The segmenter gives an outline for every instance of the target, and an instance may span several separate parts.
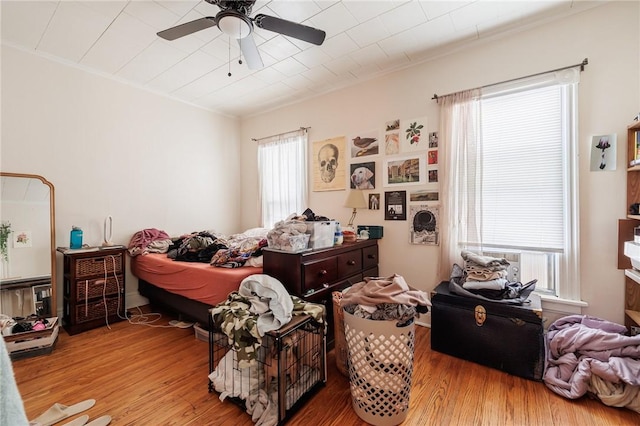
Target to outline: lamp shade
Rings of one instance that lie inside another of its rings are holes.
[[[365,208],[368,206],[366,201],[362,190],[356,190],[351,190],[350,191],[344,205],[345,207],[354,208],[354,209],[359,208]]]

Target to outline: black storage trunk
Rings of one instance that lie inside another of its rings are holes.
[[[431,349],[480,364],[531,380],[542,380],[545,359],[544,338],[541,303],[539,295],[531,294],[530,304],[512,305],[495,302],[489,302],[471,297],[461,296],[450,292],[448,282],[441,282],[432,293]],[[483,309],[485,313],[485,318],[482,322]]]

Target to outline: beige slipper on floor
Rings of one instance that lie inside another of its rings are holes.
[[[69,417],[87,410],[94,406],[96,401],[93,399],[89,399],[73,405],[68,406],[58,403],[56,403],[46,411],[35,419],[30,421],[30,426],[50,426],[63,420]]]
[[[89,420],[89,416],[88,415],[84,415],[77,418],[70,422],[66,423],[61,426],[85,426],[86,424]]]
[[[169,322],[169,325],[179,328],[185,329],[191,327],[195,324],[193,323],[180,321],[176,320],[173,320]]]
[[[98,418],[90,422],[83,426],[106,426],[110,423],[112,419],[110,416],[106,415]]]

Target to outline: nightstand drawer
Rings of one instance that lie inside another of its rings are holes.
[[[317,291],[328,286],[337,279],[337,257],[333,257],[325,259],[316,262],[304,264],[303,266],[304,284],[302,289],[304,294],[310,291]]]
[[[75,262],[75,278],[94,277],[97,275],[112,274],[115,270],[115,273],[122,273],[123,269],[123,253],[113,254],[114,255],[96,256],[77,259]]]
[[[91,299],[99,297],[117,294],[123,289],[124,278],[123,275],[114,276],[110,275],[105,282],[104,278],[96,278],[89,280],[76,281],[76,286],[77,300],[80,301],[87,299]]]
[[[117,297],[112,297],[104,299],[100,299],[91,302],[81,303],[71,308],[70,316],[79,324],[95,320],[105,320],[105,308],[107,311],[106,315],[110,317],[116,316],[120,311],[120,315],[124,316],[122,304],[123,300]]]

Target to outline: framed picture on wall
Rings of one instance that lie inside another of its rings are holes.
[[[371,193],[369,194],[369,198],[368,205],[370,210],[379,210],[380,208],[380,194],[378,193]]]
[[[403,185],[418,185],[425,184],[426,180],[426,155],[423,153],[418,155],[391,157],[385,160],[383,171],[384,173],[384,186]]]
[[[350,137],[348,141],[348,149],[352,158],[356,158],[380,154],[379,153],[379,136],[377,131],[371,131],[367,132],[362,132]]]
[[[385,220],[406,220],[406,191],[390,191],[385,193]]]
[[[394,155],[400,153],[400,136],[399,132],[400,126],[400,120],[398,119],[388,120],[385,124],[384,141],[384,153],[387,155]]]
[[[438,206],[420,205],[412,205],[410,208],[410,244],[429,245],[439,245],[439,210]]]
[[[336,137],[336,138],[320,141],[313,142],[312,149],[313,147],[313,191],[323,191],[346,190],[345,172],[346,168],[345,143],[345,137]]]
[[[427,150],[429,142],[427,130],[427,116],[407,120],[402,120],[400,129],[401,135],[400,139],[401,141],[401,152],[407,152]]]
[[[367,162],[365,163],[355,163],[350,165],[350,189],[359,189],[364,190],[375,189],[375,162]]]

